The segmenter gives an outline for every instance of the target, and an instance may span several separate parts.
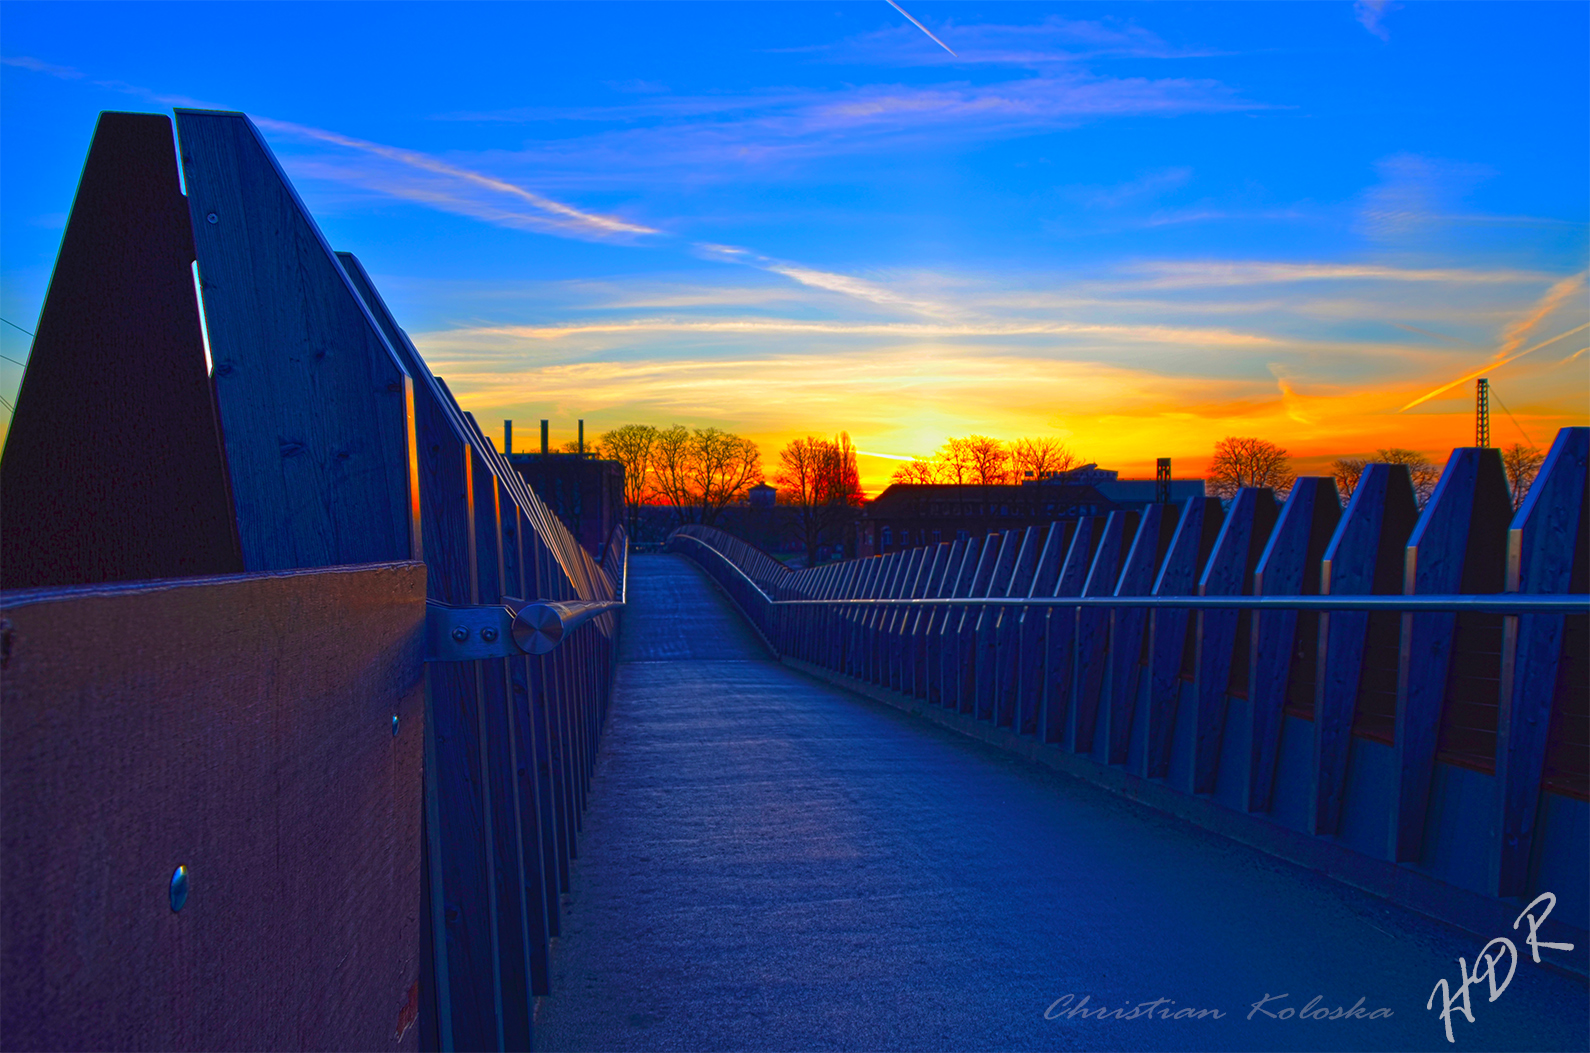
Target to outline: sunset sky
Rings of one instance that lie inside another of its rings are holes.
[[[0,4],[0,354],[24,361],[47,281],[98,110],[242,109],[256,121],[334,247],[357,253],[435,371],[490,432],[511,416],[523,444],[547,416],[556,441],[634,421],[721,427],[755,437],[767,462],[791,436],[851,432],[868,489],[879,490],[899,459],[930,454],[950,434],[1063,437],[1085,458],[1139,477],[1168,455],[1178,476],[1199,475],[1220,436],[1257,434],[1289,448],[1303,472],[1392,443],[1443,457],[1473,439],[1473,380],[1416,400],[1460,378],[1487,374],[1505,410],[1493,407],[1493,442],[1548,444],[1558,427],[1590,423],[1590,298],[1584,281],[1590,248],[1590,5],[1579,3],[990,4],[900,1],[942,46],[883,0],[858,4]],[[13,401],[22,369],[0,361],[0,396]]]

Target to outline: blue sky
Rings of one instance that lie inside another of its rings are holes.
[[[1557,427],[1588,422],[1586,261],[1590,194],[1590,5],[1579,3],[991,4],[902,2],[955,56],[882,1],[844,4],[0,4],[0,307],[8,321],[33,329],[97,111],[196,105],[242,110],[254,117],[333,245],[359,255],[438,374],[481,420],[552,418],[558,433],[638,421],[730,427],[774,448],[793,435],[850,430],[874,490],[899,457],[930,453],[948,434],[1060,435],[1086,457],[1135,473],[1168,454],[1191,474],[1223,434],[1270,436],[1309,465],[1393,443],[1437,454],[1472,441],[1471,384],[1403,408],[1442,384],[1484,369],[1515,420],[1498,415],[1497,440],[1547,443]],[[28,338],[5,326],[0,351],[25,360]],[[21,369],[0,362],[0,394],[13,398]]]

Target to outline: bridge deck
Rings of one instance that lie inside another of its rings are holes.
[[[634,557],[617,683],[564,930],[553,956],[553,993],[538,1007],[536,1045],[546,1050],[1065,1049],[1587,1049],[1587,998],[1583,983],[1532,963],[1524,946],[1513,983],[1492,1003],[1482,984],[1473,994],[1474,1023],[1455,1018],[1453,1046],[1425,1002],[1438,979],[1457,984],[1459,955],[1472,962],[1484,941],[797,673],[775,662],[706,578],[682,556]],[[1290,1007],[1392,1009],[1389,1019],[1249,1019],[1252,1004],[1269,994],[1272,1013]],[[1156,1012],[1134,1019],[1044,1018],[1063,995],[1111,1010],[1164,999]],[[1182,1008],[1220,1010],[1222,1018],[1163,1019]]]

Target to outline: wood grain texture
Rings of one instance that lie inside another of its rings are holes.
[[[925,697],[932,704],[943,705],[943,654],[945,628],[954,611],[954,607],[932,608],[930,619],[924,631],[924,676]],[[978,544],[977,539],[958,539],[952,543],[944,578],[940,587],[940,596],[956,597],[965,595],[971,563],[975,563]]]
[[[1196,633],[1197,661],[1195,672],[1196,725],[1193,791],[1200,793],[1213,793],[1223,741],[1228,692],[1239,637],[1249,618],[1248,612],[1199,610]],[[1233,501],[1199,581],[1198,595],[1247,595],[1252,593],[1253,573],[1276,519],[1277,509],[1273,491],[1268,488],[1242,488]]]
[[[1163,778],[1168,776],[1184,659],[1191,645],[1189,627],[1194,624],[1191,610],[1168,609],[1152,611],[1149,621],[1150,688],[1147,702],[1144,771],[1149,778]],[[1217,498],[1191,498],[1184,506],[1153,589],[1153,595],[1191,595],[1196,592],[1199,574],[1207,562],[1225,518],[1221,504]]]
[[[1019,667],[1022,608],[1000,608],[996,627],[995,682],[996,726],[1019,727],[1018,718],[1020,682]],[[1027,528],[1006,593],[1009,597],[1028,597],[1030,593],[1040,554],[1051,528],[1047,526]]]
[[[1501,592],[1505,562],[1506,530],[1512,508],[1499,451],[1492,448],[1455,448],[1409,539],[1404,562],[1404,594]],[[1439,614],[1404,614],[1399,664],[1396,727],[1396,817],[1391,833],[1391,859],[1396,862],[1421,859],[1442,712],[1446,696],[1459,615]]]
[[[986,608],[979,606],[969,606],[963,609],[953,657],[955,665],[955,689],[956,708],[963,713],[976,714],[977,692],[978,627]],[[988,597],[1008,545],[1013,547],[1012,531],[990,534],[984,546],[969,593],[971,598]]]
[[[1080,753],[1092,752],[1101,704],[1109,705],[1103,697],[1108,691],[1108,644],[1110,613],[1108,609],[1090,607],[1078,610],[1076,637],[1076,691],[1071,711],[1071,748]],[[1137,527],[1139,513],[1113,510],[1106,519],[1081,595],[1086,596],[1109,596],[1115,593],[1123,561]]]
[[[1053,607],[1047,609],[1044,649],[1044,687],[1039,736],[1044,743],[1066,743],[1070,727],[1070,709],[1073,698],[1077,607]],[[1053,592],[1054,596],[1079,596],[1084,586],[1105,520],[1103,516],[1079,519]]]
[[[1022,609],[1019,618],[1019,650],[1016,675],[1017,683],[1018,713],[1015,726],[1019,734],[1038,736],[1040,714],[1044,693],[1045,644],[1048,609],[1031,607]],[[1075,521],[1059,521],[1052,524],[1045,539],[1027,595],[1034,598],[1052,596],[1076,525]]]
[[[1249,688],[1251,730],[1246,797],[1248,811],[1269,811],[1282,732],[1289,679],[1300,674],[1302,666],[1317,645],[1317,616],[1301,618],[1298,611],[1255,611],[1251,630]],[[1254,590],[1257,595],[1318,595],[1320,587],[1321,560],[1342,513],[1334,480],[1328,477],[1299,477],[1294,483],[1255,570]]]
[[[0,741],[0,981],[6,990],[0,1040],[5,1049],[417,1049],[418,1028],[398,1026],[420,974],[424,565],[403,564],[3,594],[12,645],[0,683],[5,735]],[[179,864],[191,874],[188,902],[179,914],[168,906],[168,881]]]
[[[974,631],[973,686],[974,695],[973,710],[978,719],[994,721],[996,717],[997,675],[997,630],[1002,610],[998,607],[983,607],[979,613]],[[1015,573],[1021,549],[1026,543],[1029,528],[1006,531],[1003,536],[999,558],[984,594],[991,597],[1004,597],[1008,595],[1012,579]]]
[[[217,398],[245,568],[255,571],[337,565],[411,557],[409,462],[404,370],[253,124],[244,115],[177,109],[177,122],[215,374]]]
[[[194,253],[186,201],[180,194],[170,119],[162,115],[105,112],[99,119],[57,257],[0,462],[0,582],[10,589],[242,572],[242,562],[202,341],[191,269]]]
[[[1493,889],[1499,896],[1525,895],[1529,890],[1529,868],[1541,798],[1548,738],[1555,725],[1554,714],[1567,616],[1524,615],[1505,619],[1497,757],[1497,784],[1501,830],[1492,861]],[[1507,589],[1511,592],[1538,593],[1586,592],[1590,551],[1590,484],[1586,484],[1590,461],[1590,428],[1562,428],[1508,531]]]
[[[1126,764],[1135,721],[1144,659],[1145,630],[1149,612],[1141,608],[1118,608],[1110,611],[1110,690],[1108,714],[1108,764]],[[1114,594],[1127,597],[1150,595],[1159,569],[1167,553],[1179,519],[1179,510],[1175,505],[1153,504],[1145,507]]]
[[[1418,513],[1409,470],[1405,465],[1374,464],[1365,469],[1321,559],[1320,592],[1333,595],[1397,594],[1401,592],[1404,550]],[[1338,829],[1371,617],[1368,612],[1340,611],[1321,615],[1318,638],[1318,674],[1315,681],[1313,767],[1310,815],[1313,832],[1334,835]],[[1376,619],[1399,631],[1400,617]]]

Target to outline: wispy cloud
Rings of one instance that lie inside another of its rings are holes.
[[[1356,0],[1354,7],[1355,17],[1366,30],[1383,41],[1389,41],[1389,34],[1383,24],[1384,16],[1398,5],[1385,0]]]
[[[85,74],[73,68],[47,63],[29,56],[6,56],[0,58],[0,64],[8,65],[42,73],[62,79],[82,79]]]
[[[1346,263],[1329,264],[1273,262],[1171,261],[1142,264],[1135,269],[1148,275],[1147,286],[1162,288],[1239,285],[1325,281],[1366,281],[1464,283],[1511,283],[1540,281],[1544,276],[1538,272],[1514,270],[1487,270],[1452,268],[1403,268],[1374,264]]]
[[[260,128],[291,137],[327,143],[373,156],[448,180],[457,185],[486,190],[539,210],[550,224],[574,232],[600,236],[658,234],[659,230],[611,216],[583,210],[535,192],[504,179],[447,162],[423,152],[385,145],[326,130],[269,118],[257,117],[253,119]],[[461,197],[455,192],[444,196],[455,204]]]
[[[834,63],[910,66],[962,64],[1001,65],[1040,69],[1101,57],[1166,58],[1204,57],[1213,53],[1207,49],[1172,45],[1156,34],[1128,20],[1086,21],[1051,15],[1035,22],[1023,24],[967,23],[945,20],[943,30],[955,43],[954,57],[921,46],[919,34],[904,26],[892,26],[854,35],[832,43],[779,50],[813,54]]]

